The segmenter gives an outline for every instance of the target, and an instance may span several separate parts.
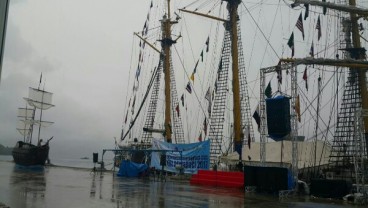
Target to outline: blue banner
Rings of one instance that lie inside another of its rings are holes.
[[[209,169],[210,163],[209,157],[210,155],[210,141],[208,140],[202,142],[186,144],[174,144],[161,141],[154,139],[152,141],[152,150],[161,150],[156,152],[153,151],[151,157],[151,167],[155,167],[157,169],[161,169],[162,167],[160,163],[161,156],[166,154],[166,161],[163,158],[163,162],[167,162],[164,167],[166,171],[174,172],[178,172],[177,166],[183,167],[185,173],[196,173],[200,169]],[[167,150],[167,152],[164,151]]]

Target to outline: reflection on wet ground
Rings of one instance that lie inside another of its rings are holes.
[[[201,186],[191,186],[188,182],[172,181],[168,180],[165,182],[146,179],[124,178],[114,177],[113,172],[99,173],[94,173],[87,169],[82,169],[59,167],[46,167],[40,170],[28,170],[16,168],[13,163],[0,161],[0,201],[11,207],[64,207],[114,207],[118,208],[123,207],[225,207],[309,207],[347,207],[351,206],[340,201],[330,201],[326,200],[318,201],[307,198],[293,198],[281,201],[275,196],[267,196],[256,194],[245,194],[243,190],[218,188]]]
[[[38,204],[44,199],[45,193],[46,188],[45,173],[43,168],[30,169],[26,169],[18,167],[19,166],[14,166],[13,170],[10,176],[9,185],[12,194],[9,196],[15,203],[15,207],[27,207],[26,204]]]

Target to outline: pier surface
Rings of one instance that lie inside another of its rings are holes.
[[[129,178],[121,178],[114,176],[114,172],[96,173],[91,172],[91,169],[71,168],[54,166],[46,167],[42,170],[27,170],[17,167],[14,163],[7,161],[0,161],[0,203],[12,208],[23,207],[51,207],[55,208],[60,207],[114,207],[118,208],[123,207],[235,207],[318,207],[348,207],[352,206],[341,201],[321,200],[323,201],[312,200],[309,198],[293,198],[279,201],[278,196],[262,195],[251,193],[244,193],[244,190],[238,189],[229,189],[216,187],[198,186],[191,185],[186,181],[180,181],[166,180],[166,182],[149,179]]]

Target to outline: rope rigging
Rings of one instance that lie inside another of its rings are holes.
[[[146,100],[148,96],[150,90],[154,82],[154,80],[157,74],[158,69],[160,68],[161,62],[160,60],[159,64],[154,71],[153,75],[152,76],[149,84],[143,99],[138,111],[135,117],[132,122],[131,122],[128,130],[122,138],[122,142],[124,140],[129,133],[133,127],[139,115]]]

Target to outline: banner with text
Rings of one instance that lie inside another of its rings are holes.
[[[210,163],[209,157],[210,151],[210,141],[208,140],[202,142],[186,144],[174,144],[161,141],[157,139],[152,139],[152,150],[159,150],[158,152],[153,151],[151,158],[151,167],[155,167],[157,169],[162,169],[162,163],[164,163],[164,167],[166,171],[175,172],[179,172],[178,167],[183,167],[185,173],[196,173],[200,169],[209,169]]]

